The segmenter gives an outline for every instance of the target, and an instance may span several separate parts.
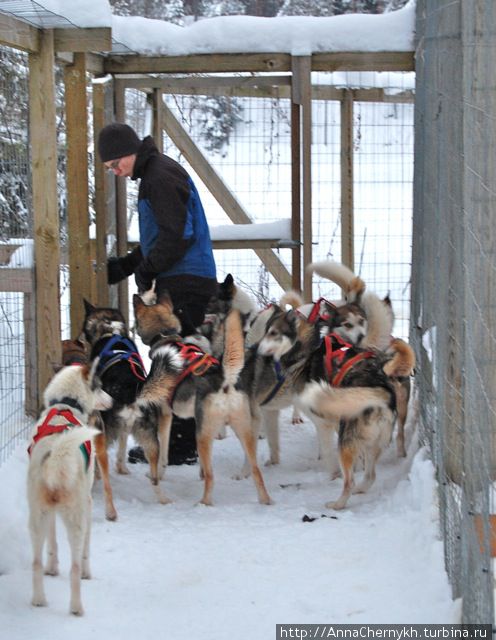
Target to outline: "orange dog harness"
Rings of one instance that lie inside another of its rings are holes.
[[[324,355],[324,365],[328,381],[333,386],[339,386],[342,382],[344,378],[357,362],[374,356],[374,351],[361,351],[349,359],[345,360],[348,350],[354,346],[347,342],[337,334],[333,333],[324,337],[325,352]],[[339,369],[334,373],[336,367]]]

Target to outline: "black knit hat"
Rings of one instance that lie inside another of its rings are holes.
[[[106,126],[100,131],[98,139],[98,150],[102,163],[137,153],[140,146],[141,142],[136,133],[129,125],[121,123],[113,123]]]

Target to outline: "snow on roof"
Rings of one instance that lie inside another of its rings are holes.
[[[138,17],[113,15],[108,0],[87,0],[78,3],[65,0],[37,0],[38,4],[80,27],[111,27],[113,39],[135,52],[152,55],[176,55],[255,52],[270,53],[289,53],[293,55],[307,55],[318,52],[349,51],[412,51],[414,46],[415,0],[411,0],[405,7],[399,10],[378,15],[364,14],[350,14],[328,17],[294,16],[270,18],[246,16],[226,16],[199,20],[187,26],[181,26],[161,20]]]

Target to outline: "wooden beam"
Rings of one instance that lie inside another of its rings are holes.
[[[32,293],[34,290],[33,282],[34,278],[32,269],[26,268],[5,268],[0,271],[2,277],[0,280],[0,291],[5,292],[15,292]]]
[[[43,391],[53,375],[53,366],[60,363],[61,355],[61,333],[59,287],[60,243],[58,202],[57,195],[57,154],[53,32],[46,30],[40,33],[40,48],[39,53],[29,55],[29,93],[30,99],[29,122],[32,168],[33,226],[36,294],[37,343],[38,399],[41,401]]]
[[[125,256],[127,252],[127,189],[126,178],[114,176],[116,195],[115,223],[116,225],[116,251],[118,256]],[[117,285],[118,293],[118,306],[128,324],[129,322],[129,289],[128,280],[125,279]],[[125,92],[123,88],[115,86],[114,91],[114,98],[115,120],[118,122],[125,122],[126,118],[125,103]]]
[[[83,298],[91,300],[92,281],[95,277],[90,257],[88,208],[89,204],[88,177],[88,137],[86,91],[86,66],[84,53],[74,53],[74,65],[65,67],[64,72],[66,112],[67,146],[67,189],[68,235],[70,286],[70,305],[71,337],[76,337],[80,332],[84,318]]]
[[[302,220],[303,242],[303,297],[308,302],[313,299],[312,284],[312,275],[306,272],[306,266],[312,262],[312,242],[313,238],[312,219],[312,194],[311,171],[311,139],[312,135],[311,102],[311,60],[309,56],[294,56],[293,61],[293,102],[300,104],[301,120],[301,150],[302,172]]]
[[[154,88],[151,98],[152,104],[152,136],[159,151],[163,154],[163,138],[162,115],[162,107],[163,103],[162,92],[159,88]]]
[[[253,77],[241,78],[237,76],[219,78],[215,76],[208,77],[176,78],[163,78],[150,76],[127,78],[119,76],[116,82],[121,83],[126,88],[149,90],[161,89],[162,93],[178,95],[205,95],[212,96],[270,98],[290,99],[291,95],[290,76]],[[390,93],[381,88],[370,88],[368,89],[352,89],[353,98],[355,102],[414,103],[415,94],[413,90],[407,90],[394,93]],[[331,85],[312,85],[312,100],[342,100],[345,89],[338,88]]]
[[[40,30],[29,24],[28,23],[0,12],[0,45],[4,46],[8,46],[25,51],[29,53],[35,53],[39,51],[40,41]]]
[[[292,254],[292,288],[300,293],[302,288],[301,277],[301,175],[301,106],[299,102],[299,96],[297,93],[291,103],[291,212],[291,222],[292,238],[298,241],[298,247],[293,249]]]
[[[163,126],[170,138],[182,153],[231,220],[236,223],[252,223],[253,221],[218,174],[210,164],[166,104],[163,103]],[[281,261],[271,250],[257,249],[255,252],[282,288],[285,290],[291,287],[291,276]]]
[[[312,71],[415,71],[414,51],[388,52],[371,52],[367,51],[363,52],[355,51],[357,52],[335,52],[317,53],[312,55]]]
[[[104,76],[104,70],[103,63],[104,57],[98,54],[90,52],[86,52],[86,71],[96,76]],[[57,52],[56,57],[57,61],[63,65],[70,64],[71,66],[74,62],[74,54],[70,52]]]
[[[354,185],[353,162],[353,94],[349,91],[345,91],[345,95],[344,99],[341,103],[341,121],[340,125],[341,137],[341,261],[354,272],[354,193],[353,189]]]
[[[54,45],[55,51],[68,52],[97,52],[110,51],[112,48],[111,28],[104,27],[102,28],[75,28],[58,28],[54,29]]]
[[[258,54],[203,54],[180,56],[111,55],[105,62],[105,71],[112,74],[129,73],[176,73],[241,72],[245,71],[262,72],[290,71],[290,55],[277,53]]]
[[[258,72],[291,72],[291,55],[283,53],[257,53],[255,54],[202,54],[179,56],[112,55],[105,61],[105,72],[115,74],[146,73],[183,73]],[[311,71],[413,71],[415,67],[413,51],[401,52],[357,52],[339,52],[319,53],[311,55]]]
[[[98,156],[97,150],[95,150],[94,159],[95,191],[96,237],[95,257],[96,261],[96,291],[92,292],[91,302],[99,306],[117,306],[117,294],[112,299],[107,281],[107,252],[112,251],[113,247],[109,246],[112,239],[116,239],[115,196],[115,179],[105,168]],[[114,105],[113,100],[113,80],[110,76],[93,81],[92,89],[93,103],[93,139],[97,141],[99,131],[107,124],[113,120]]]

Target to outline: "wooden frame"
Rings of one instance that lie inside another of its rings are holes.
[[[330,52],[295,58],[288,54],[222,54],[177,56],[101,55],[97,53],[111,50],[111,29],[39,29],[9,15],[0,13],[0,44],[29,52],[30,80],[30,133],[31,137],[36,301],[35,306],[36,338],[27,336],[30,370],[37,373],[36,389],[31,395],[31,408],[36,404],[60,357],[59,267],[60,259],[57,195],[54,71],[55,59],[71,65],[66,71],[66,87],[68,146],[69,247],[70,273],[72,284],[100,304],[116,304],[115,288],[106,286],[106,264],[109,237],[115,235],[117,253],[127,251],[126,181],[106,175],[100,162],[95,159],[95,198],[97,238],[95,244],[88,239],[87,196],[88,171],[84,143],[87,138],[84,75],[88,73],[108,77],[93,86],[93,135],[112,119],[125,120],[123,89],[131,86],[153,91],[154,133],[157,137],[163,125],[170,133],[174,125],[170,116],[162,109],[161,92],[220,95],[284,97],[291,100],[292,142],[292,198],[293,272],[291,276],[281,265],[279,259],[268,247],[277,246],[278,240],[252,241],[252,247],[268,265],[282,286],[299,289],[301,268],[311,259],[311,100],[341,100],[343,121],[349,120],[353,101],[409,102],[414,100],[411,91],[389,97],[380,89],[345,90],[333,87],[311,85],[310,71],[414,71],[414,52]],[[343,134],[343,181],[342,206],[349,234],[352,221],[351,161],[348,124],[347,135]],[[210,185],[231,212],[233,221],[249,222],[243,208],[206,163],[203,171],[209,175]],[[24,291],[32,307],[31,270],[13,270],[2,290]],[[119,303],[126,316],[128,307],[127,285],[119,285]],[[79,328],[81,309],[71,310],[72,332]],[[211,78],[174,78],[170,74],[194,74],[215,73]],[[96,265],[96,277],[84,278],[92,260]],[[306,299],[311,295],[311,282],[305,276],[303,289]],[[218,73],[265,74],[225,78]],[[168,78],[150,77],[158,73],[169,74]],[[352,266],[353,258],[350,254],[343,259]],[[303,261],[298,243],[303,239]],[[199,156],[192,146],[192,153],[199,163]],[[132,77],[128,74],[144,74],[148,77]],[[228,240],[223,246],[238,246]]]

